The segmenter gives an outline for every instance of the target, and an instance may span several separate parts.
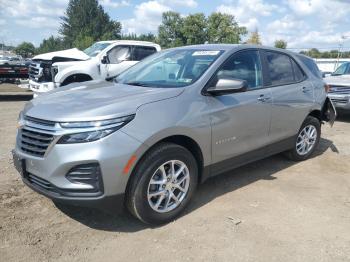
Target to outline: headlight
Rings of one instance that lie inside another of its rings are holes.
[[[106,120],[95,121],[73,122],[68,122],[60,123],[61,127],[65,129],[72,129],[75,131],[79,130],[79,132],[68,134],[62,136],[57,143],[61,144],[80,143],[90,142],[95,141],[107,136],[116,131],[131,121],[134,117],[134,114],[129,116]],[[82,132],[85,128],[86,132]]]
[[[91,121],[71,122],[66,122],[60,123],[61,127],[66,128],[96,128],[109,126],[113,125],[114,126],[119,126],[127,123],[131,121],[134,117],[134,115],[129,115],[131,116],[122,117],[113,119],[96,121]]]
[[[98,140],[106,136],[107,136],[117,130],[118,129],[104,129],[106,130],[101,130],[89,132],[77,133],[73,134],[65,135],[58,141],[59,144],[63,144],[80,143],[90,142]]]

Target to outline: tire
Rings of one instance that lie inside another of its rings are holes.
[[[184,209],[189,202],[195,191],[198,180],[198,168],[197,163],[193,155],[185,148],[179,145],[171,143],[161,143],[149,151],[139,162],[134,171],[126,193],[126,205],[128,209],[133,215],[144,223],[156,225],[167,223],[175,219]],[[180,171],[177,180],[173,175],[176,171]],[[170,179],[171,176],[173,180],[167,181],[166,178]],[[178,201],[177,203],[173,197],[177,197]],[[181,184],[175,184],[182,180]],[[172,165],[175,168],[171,169]]]
[[[321,134],[321,125],[320,121],[316,118],[311,116],[307,116],[302,125],[295,139],[294,146],[290,151],[286,152],[286,156],[291,160],[296,161],[303,161],[309,158],[314,152],[318,146]],[[303,141],[302,137],[305,137],[307,143]],[[307,134],[304,132],[310,132],[311,135]],[[317,132],[315,134],[311,132]]]

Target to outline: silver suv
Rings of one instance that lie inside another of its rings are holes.
[[[166,50],[149,57],[112,80],[81,83],[54,91],[30,101],[20,114],[16,147],[13,152],[15,165],[22,176],[24,183],[36,191],[56,201],[73,204],[101,206],[105,203],[124,203],[133,215],[145,223],[160,224],[175,219],[189,202],[198,184],[210,177],[239,166],[283,151],[293,160],[305,160],[313,153],[320,139],[322,121],[334,122],[335,110],[326,95],[324,83],[319,72],[312,72],[305,62],[314,63],[311,59],[291,52],[258,46],[240,45],[199,45]]]

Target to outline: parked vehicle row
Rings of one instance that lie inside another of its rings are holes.
[[[191,200],[198,184],[213,176],[245,164],[283,151],[292,160],[298,161],[308,159],[315,150],[320,140],[322,122],[334,122],[336,113],[331,101],[327,98],[326,87],[320,72],[311,58],[279,49],[245,45],[198,45],[165,50],[148,57],[119,75],[111,82],[100,80],[60,87],[27,103],[19,118],[19,128],[13,158],[25,184],[36,191],[56,201],[72,204],[101,206],[108,202],[125,204],[132,214],[145,223],[158,224],[165,223],[177,218]],[[104,65],[103,61],[116,57],[117,61],[126,61],[127,55],[109,56],[108,50],[98,48],[96,67]],[[119,54],[132,53],[133,47],[125,50],[120,46],[114,51]],[[89,64],[88,60],[73,63],[77,68],[79,63]],[[55,62],[59,73],[61,64]]]
[[[65,86],[72,83],[89,81],[94,80],[103,80],[109,77],[115,76],[144,58],[156,52],[160,51],[160,46],[151,42],[118,40],[120,41],[104,41],[98,42],[83,51],[81,51],[75,48],[67,50],[42,54],[34,57],[29,72],[29,87],[34,92],[35,96],[43,92],[47,92],[59,87]]]
[[[0,81],[15,80],[15,79],[24,78],[28,78],[28,65],[30,62],[29,60],[25,60],[20,56],[1,56],[0,59]]]

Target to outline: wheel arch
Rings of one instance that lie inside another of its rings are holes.
[[[79,82],[90,81],[94,79],[88,74],[84,73],[74,73],[74,74],[67,76],[66,77],[62,82],[61,86],[63,86],[67,85],[71,83]]]
[[[199,184],[202,180],[202,175],[204,168],[204,160],[202,151],[199,145],[195,140],[188,136],[184,135],[170,135],[161,139],[156,142],[144,152],[142,154],[138,159],[134,165],[134,166],[130,174],[126,188],[128,189],[135,171],[147,153],[155,147],[162,143],[173,143],[182,146],[188,150],[194,157],[197,163],[198,167],[198,178]]]
[[[308,115],[309,116],[310,116],[317,118],[321,123],[322,119],[322,115],[321,110],[317,109],[315,109],[311,111]]]

